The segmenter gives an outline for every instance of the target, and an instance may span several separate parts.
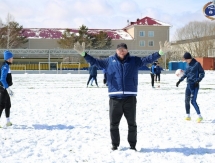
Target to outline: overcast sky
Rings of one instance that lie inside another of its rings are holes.
[[[182,27],[191,21],[211,21],[205,17],[202,11],[203,6],[211,0],[159,0],[159,2],[156,0],[0,0],[0,18],[4,24],[5,23],[8,12],[13,16],[17,22],[25,28],[79,28],[82,24],[85,25],[90,29],[94,28],[99,29],[121,29],[127,25],[127,20],[132,21],[136,21],[137,18],[141,18],[147,16],[169,24],[171,25],[170,32],[172,38],[176,29]]]

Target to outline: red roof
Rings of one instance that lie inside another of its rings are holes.
[[[152,18],[148,17],[145,17],[141,19],[137,19],[136,22],[130,22],[130,24],[126,27],[125,28],[129,27],[133,25],[149,25],[150,26],[151,25],[156,26],[154,25],[159,26],[171,26],[169,24],[165,23],[162,22]]]

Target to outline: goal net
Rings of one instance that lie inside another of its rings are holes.
[[[61,62],[60,66],[61,74],[63,70],[74,70],[78,72],[79,73],[80,73],[80,69],[81,65],[80,62]]]
[[[56,71],[57,75],[58,73],[58,62],[39,62],[39,68],[38,66],[39,72],[40,75],[41,71],[42,70],[51,70]]]

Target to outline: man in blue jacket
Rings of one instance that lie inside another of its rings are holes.
[[[136,150],[137,135],[136,114],[136,100],[138,80],[138,69],[141,67],[153,62],[159,58],[164,54],[170,49],[170,42],[165,42],[163,47],[160,41],[160,51],[146,57],[142,57],[142,58],[134,56],[130,56],[129,51],[128,53],[127,45],[124,43],[117,45],[116,54],[104,59],[97,59],[91,56],[85,52],[85,43],[83,42],[81,46],[78,41],[74,46],[74,50],[76,50],[79,54],[85,58],[87,62],[98,67],[106,70],[107,76],[108,91],[110,99],[109,100],[109,109],[110,127],[110,131],[112,143],[112,150],[117,150],[120,143],[119,124],[123,113],[127,121],[129,130],[128,133],[128,141],[130,145],[130,149]]]
[[[204,70],[199,62],[198,62],[193,58],[192,57],[190,53],[186,52],[183,57],[184,59],[187,63],[187,67],[183,75],[176,84],[177,88],[179,86],[180,82],[182,82],[186,77],[187,79],[187,85],[185,93],[185,104],[186,112],[187,116],[186,116],[185,120],[191,120],[190,113],[190,101],[191,103],[195,109],[198,116],[197,121],[199,124],[203,119],[201,115],[199,107],[196,101],[198,93],[199,87],[199,82],[204,78],[205,74]]]
[[[12,82],[12,77],[9,64],[10,65],[13,61],[13,54],[9,51],[5,51],[4,54],[4,62],[2,64],[0,74],[0,118],[2,113],[2,112],[5,108],[5,113],[7,121],[6,126],[10,126],[13,124],[10,121],[10,111],[11,105],[10,96],[14,95],[13,94],[13,93],[10,88],[10,87],[13,83]]]

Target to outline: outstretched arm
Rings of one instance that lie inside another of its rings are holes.
[[[169,42],[167,41],[166,40],[163,46],[161,41],[159,42],[160,48],[159,52],[156,52],[146,57],[141,58],[141,62],[140,60],[139,63],[137,63],[139,67],[141,67],[153,62],[160,58],[161,56],[166,54],[167,52],[171,50],[171,46]]]
[[[104,68],[105,69],[107,67],[108,63],[108,59],[97,59],[91,56],[85,52],[85,44],[83,41],[82,45],[78,42],[74,44],[74,50],[77,51],[80,55],[84,57],[86,61],[92,65],[95,65],[100,68]]]

